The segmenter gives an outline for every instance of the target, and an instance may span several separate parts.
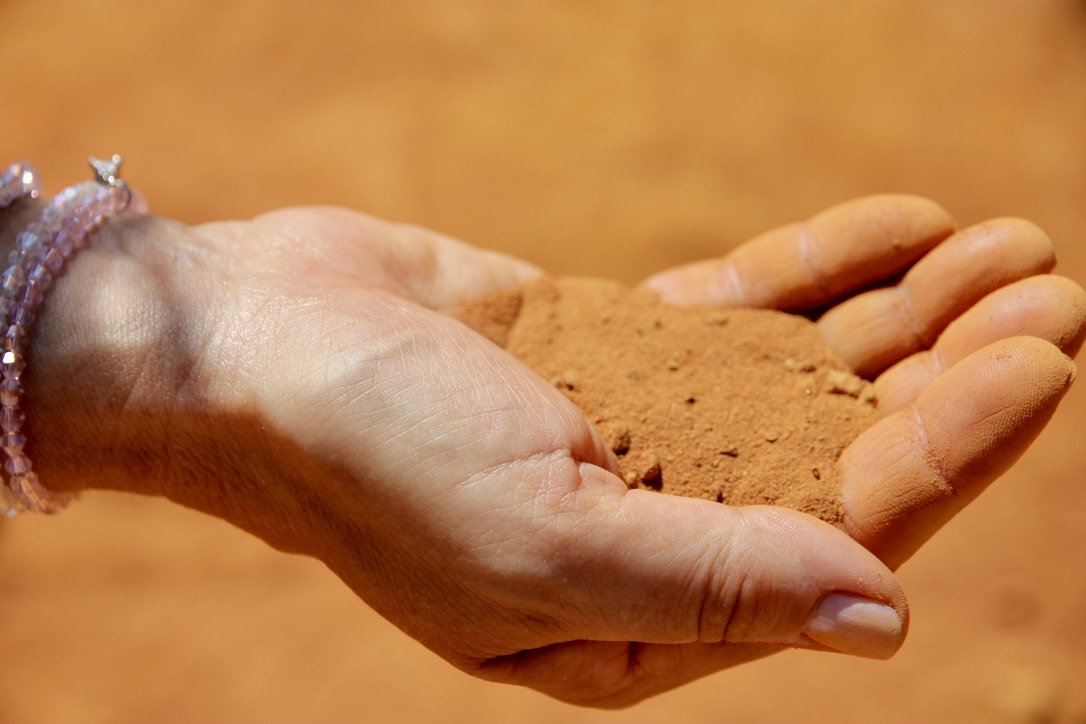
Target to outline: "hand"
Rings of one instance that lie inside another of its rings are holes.
[[[434,234],[333,209],[279,211],[251,221],[186,228],[150,218],[112,224],[55,289],[35,339],[32,418],[41,478],[57,488],[117,487],[162,495],[229,520],[281,548],[316,556],[389,620],[458,667],[483,678],[526,685],[571,702],[620,706],[784,647],[828,648],[881,658],[897,650],[908,622],[904,597],[886,566],[843,532],[794,511],[766,507],[741,509],[625,488],[593,429],[565,398],[517,361],[444,314],[469,298],[522,283],[539,272],[525,263],[481,252]],[[932,303],[951,324],[931,366],[911,362],[889,387],[909,412],[893,414],[858,440],[841,461],[850,533],[891,563],[903,558],[964,499],[997,474],[1044,424],[1070,379],[1072,364],[1049,344],[1016,338],[968,357],[968,345],[944,339],[980,338],[962,300],[949,294]],[[748,303],[797,309],[824,305],[905,270],[952,231],[944,214],[923,201],[884,198],[840,209],[812,222],[821,253],[818,279],[805,278],[796,263],[773,273],[749,259],[781,259],[798,238],[787,231],[765,238],[723,263],[674,271],[649,282],[669,299],[732,304],[739,289]],[[1082,338],[1081,289],[1054,282],[1065,294],[1052,308],[1038,308],[1008,333],[1065,331],[1067,352]],[[833,329],[847,329],[862,295],[834,306],[819,321],[836,347]],[[922,504],[934,472],[928,460],[938,460],[938,483],[963,494]],[[916,264],[910,276],[927,279],[948,263],[936,251]],[[909,437],[911,420],[923,423],[927,438]],[[882,366],[892,361],[880,348],[865,353]],[[965,231],[938,248],[957,249]],[[920,503],[902,509],[893,502],[901,496]],[[845,355],[871,373],[867,358]],[[884,440],[901,441],[889,456]],[[938,377],[924,390],[921,374]]]
[[[1016,461],[1045,425],[1075,375],[1072,362],[1086,335],[1086,292],[1071,280],[1048,274],[1056,263],[1051,242],[1039,228],[1024,219],[995,219],[955,233],[949,215],[935,204],[917,197],[887,196],[862,199],[837,206],[802,224],[786,226],[758,237],[723,259],[693,264],[665,272],[645,282],[669,302],[771,308],[814,315],[824,340],[858,373],[873,380],[884,419],[852,444],[839,461],[846,531],[894,569]]]

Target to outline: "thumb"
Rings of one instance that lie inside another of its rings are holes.
[[[595,506],[595,523],[588,548],[596,552],[596,563],[609,569],[587,579],[598,582],[587,594],[600,604],[602,615],[588,625],[584,638],[664,643],[715,642],[772,644],[827,649],[874,658],[888,658],[899,648],[907,627],[908,611],[904,596],[891,571],[869,552],[838,529],[799,512],[768,506],[739,508],[634,489],[605,504]],[[583,464],[584,479],[612,477],[606,471]]]
[[[568,612],[561,642],[483,661],[473,672],[483,678],[528,686],[565,701],[609,708],[628,705],[709,674],[773,653],[775,645],[829,650],[875,658],[888,658],[900,647],[908,625],[908,607],[893,574],[875,557],[835,527],[798,512],[770,506],[735,508],[712,502],[638,490],[626,491],[623,483],[601,468],[581,463],[582,492],[591,497],[583,526],[577,526],[576,543],[549,561],[559,566],[564,586],[563,609]]]

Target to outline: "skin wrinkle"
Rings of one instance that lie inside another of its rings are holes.
[[[876,382],[880,390],[880,409],[887,413],[896,411],[910,400],[906,397],[885,393],[885,385],[894,388],[908,379],[915,395],[970,352],[985,343],[995,341],[991,326],[993,317],[1003,321],[994,331],[1001,337],[1024,334],[1047,339],[1069,356],[1075,356],[1081,344],[1086,314],[1081,288],[1062,277],[1042,274],[1008,284],[971,307],[946,327],[928,352],[916,353],[903,367],[899,365],[889,376]],[[1046,325],[1039,326],[1029,320],[1038,317],[1048,320]],[[883,406],[882,401],[893,399],[893,408]]]
[[[809,222],[805,222],[799,225],[798,234],[798,255],[803,262],[812,282],[823,294],[827,299],[832,298],[831,288],[821,269],[821,255],[818,240],[813,233]]]
[[[948,476],[944,461],[936,454],[931,444],[927,428],[920,411],[919,407],[914,407],[911,412],[914,423],[912,427],[917,436],[916,442],[920,445],[920,452],[921,456],[930,469],[936,476],[936,481],[945,495],[953,495],[955,491]]]
[[[697,607],[697,613],[694,621],[696,641],[714,643],[729,640],[728,635],[733,623],[737,607],[737,602],[741,599],[745,584],[745,576],[736,586],[734,578],[726,573],[721,577],[719,571],[728,572],[732,551],[730,546],[726,545],[714,553],[710,550],[708,560],[694,569],[704,568],[705,580],[700,587],[701,599]],[[721,591],[731,592],[735,595],[721,596]]]
[[[264,317],[251,313],[254,305],[239,301],[229,307],[234,310],[232,315],[222,311],[212,314],[207,351],[208,358],[214,361],[208,375],[217,382],[212,392],[225,404],[228,396],[235,402],[251,403],[249,391],[257,388],[257,380],[265,377],[267,370],[261,370],[249,352],[248,337],[254,335],[258,338],[273,338],[272,330],[267,328],[271,323],[262,323]],[[272,309],[282,305],[286,300],[276,297],[267,301]],[[247,290],[239,285],[238,291],[233,293],[235,299],[245,294]],[[291,394],[293,399],[297,398],[299,391],[295,388]]]
[[[895,287],[900,303],[899,309],[903,311],[914,338],[912,350],[922,350],[931,346],[927,326],[922,323],[918,317],[912,296],[906,282]]]
[[[490,430],[494,427],[491,421],[495,412],[500,412],[503,410],[510,412],[516,411],[514,403],[510,402],[508,404],[504,404],[501,409],[495,410],[493,406],[485,406],[485,415],[481,418],[484,423],[484,429]],[[449,399],[455,399],[467,394],[466,390],[476,391],[478,389],[469,380],[467,388],[459,384],[455,390],[451,390]],[[457,424],[457,429],[462,429],[462,424],[470,419],[470,413],[465,417],[460,418]],[[567,441],[557,440],[556,436],[556,441],[561,444],[555,446],[566,447],[568,450],[569,445]],[[465,405],[461,403],[453,403],[457,409],[464,409]],[[513,389],[518,396],[521,394],[514,384]],[[411,425],[411,428],[416,428],[419,421]],[[535,410],[535,406],[533,405],[525,409]],[[432,409],[441,410],[440,405]],[[478,407],[478,405],[472,403],[471,407]],[[434,412],[434,415],[440,415],[440,412]],[[471,371],[472,376],[477,372]],[[503,393],[508,391],[503,389]]]
[[[937,378],[947,369],[944,358],[942,347],[938,342],[926,353],[928,357],[928,367],[931,373],[929,383]]]
[[[509,514],[487,529],[497,532],[488,544],[476,538],[473,549],[478,559],[490,561],[488,579],[492,579],[493,588],[478,591],[485,598],[501,604],[498,608],[508,608],[510,603],[528,612],[534,611],[535,617],[553,627],[555,621],[561,620],[568,623],[591,620],[593,616],[583,612],[576,596],[557,606],[547,598],[537,599],[533,593],[538,586],[560,575],[567,584],[575,581],[563,572],[580,570],[577,552],[583,549],[582,540],[593,532],[579,525],[567,525],[563,522],[569,515],[580,516],[582,506],[578,499],[583,491],[578,488],[569,489],[560,496],[565,502],[554,503],[555,485],[538,486],[530,476],[524,476],[518,469],[532,470],[539,462],[550,458],[563,469],[570,460],[568,451],[540,452],[530,457],[498,464],[469,478],[459,487],[478,487],[497,475],[513,475],[523,483],[508,493],[516,498],[518,492],[530,491],[525,498],[540,501],[540,491],[548,495],[542,516],[524,516],[522,508],[517,505],[508,506]],[[525,556],[520,547],[524,539],[549,541],[547,554]],[[501,559],[518,565],[504,568],[493,564]],[[503,524],[512,524],[509,529],[518,532],[511,536],[502,531]],[[582,590],[586,592],[593,590],[597,582],[593,579]],[[540,603],[551,610],[544,615]],[[550,471],[555,469],[554,464],[543,466]],[[509,581],[518,581],[519,585],[511,587]],[[561,475],[563,479],[582,477]],[[594,603],[592,609],[600,608]]]
[[[407,297],[421,301],[428,307],[432,307],[440,270],[437,260],[436,240],[420,240],[417,228],[406,224],[394,224],[391,233],[405,243],[395,248],[399,253],[386,258],[394,264],[393,268],[385,270],[389,277],[398,280]]]
[[[410,291],[397,274],[407,268],[401,249],[374,243],[372,238],[380,235],[383,229],[392,230],[394,225],[386,225],[364,214],[346,213],[342,210],[333,208],[303,207],[269,212],[257,217],[259,223],[271,230],[261,247],[263,257],[273,261],[268,268],[272,274],[283,274],[301,282],[299,286],[311,285],[311,279],[332,276],[343,289],[365,289],[379,293],[390,293],[405,300],[410,297]],[[361,253],[373,257],[368,264],[361,266],[354,261]],[[328,243],[337,239],[341,244]]]
[[[404,246],[392,261],[392,267],[386,270],[386,275],[404,297],[434,311],[446,311],[457,307],[480,288],[496,290],[513,287],[541,274],[541,270],[520,260],[515,260],[497,252],[475,249],[457,240],[430,232],[410,224],[395,224],[392,231]],[[422,272],[415,268],[421,262]]]
[[[438,358],[443,359],[454,359],[451,352],[446,345],[435,345],[434,340],[427,336],[425,340],[428,349],[437,353]],[[412,356],[418,356],[419,352],[403,351],[402,345],[398,345],[396,352],[391,355],[399,359],[405,359]],[[523,392],[518,385],[511,385],[518,399],[525,403],[529,402],[524,391]],[[466,389],[477,389],[474,380],[468,379]],[[481,370],[472,369],[467,372],[467,374],[474,376],[483,374]],[[513,405],[507,405],[503,407],[509,411],[513,411]],[[526,405],[524,409],[529,410],[533,410],[534,406]],[[488,414],[495,412],[492,406],[488,408]],[[565,442],[556,437],[555,441],[559,443]],[[459,368],[454,366],[452,368],[454,372]],[[463,407],[463,405],[457,404],[458,409]],[[412,345],[417,344],[419,340],[415,340]],[[379,373],[376,377],[382,377]],[[477,407],[474,403],[471,407]]]
[[[750,306],[748,293],[742,281],[742,277],[734,261],[730,260],[725,260],[720,273],[724,280],[722,286],[723,288],[732,290],[735,306],[744,307]],[[722,306],[732,306],[726,303]]]
[[[645,668],[641,659],[641,654],[643,649],[643,645],[636,642],[631,642],[627,645],[626,656],[626,665],[623,680],[633,683],[641,679],[645,672]]]
[[[741,575],[728,574],[724,590],[729,591],[730,595],[722,603],[719,616],[723,621],[720,641],[731,642],[741,640],[741,636],[734,631],[737,620],[737,615],[740,602],[750,598],[747,594],[748,578],[744,571]],[[701,617],[699,613],[699,627]]]

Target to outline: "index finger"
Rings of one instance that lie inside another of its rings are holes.
[[[669,303],[776,309],[789,312],[816,309],[863,288],[897,276],[954,232],[954,222],[946,211],[929,199],[906,195],[880,195],[861,198],[831,207],[802,223],[790,224],[765,233],[740,246],[723,258],[692,263],[657,274],[643,283]]]

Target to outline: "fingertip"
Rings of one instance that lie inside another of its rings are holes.
[[[821,233],[837,234],[843,231],[840,227],[862,227],[865,231],[873,227],[889,234],[890,244],[894,249],[903,249],[906,245],[924,249],[929,248],[951,235],[957,229],[954,219],[942,206],[928,198],[916,195],[887,193],[865,196],[838,204],[814,216],[809,223]]]
[[[837,463],[845,509],[844,530],[893,568],[907,560],[922,544],[1004,472],[1021,456],[1047,423],[1076,376],[1076,364],[1051,342],[1033,337],[1014,337],[991,344],[965,358],[935,381],[910,406],[888,416],[865,432],[846,449]]]
[[[906,636],[908,625],[908,606],[900,610],[886,603],[849,593],[835,591],[823,597],[816,606],[804,629],[804,634],[817,643],[841,653],[876,659],[889,659],[899,650]]]
[[[988,349],[991,363],[1002,374],[1024,373],[1030,378],[1030,385],[1022,385],[1022,392],[1037,400],[1041,404],[1054,397],[1063,395],[1073,382],[1077,374],[1077,365],[1057,344],[1042,338],[1031,336],[1018,336],[999,341],[980,351],[981,355]]]
[[[653,292],[665,303],[672,304],[701,305],[723,307],[741,307],[748,306],[747,294],[734,263],[729,255],[721,258],[700,261],[675,267],[653,275],[641,282],[640,286]]]
[[[770,505],[735,509],[744,519],[745,552],[754,570],[742,573],[745,586],[751,593],[737,601],[725,631],[725,640],[735,643],[776,643],[799,647],[827,648],[842,653],[870,658],[888,658],[900,648],[908,628],[909,609],[903,590],[893,574],[871,553],[836,527],[796,511]],[[794,620],[799,624],[798,633],[788,634],[784,616],[778,614],[775,630],[766,624],[775,618],[765,613],[773,605],[758,588],[770,586],[765,576],[772,576],[774,585],[791,589]],[[741,610],[745,605],[761,611],[760,620]],[[791,560],[785,550],[803,551]]]
[[[1072,358],[1077,356],[1086,340],[1086,289],[1066,277],[1052,275],[1047,278],[1057,296],[1060,309],[1063,315],[1061,334],[1051,341],[1058,346],[1063,353]]]
[[[872,203],[892,208],[928,226],[952,231],[956,225],[952,216],[942,205],[927,197],[915,194],[901,193],[884,193],[871,195],[865,198]]]
[[[1018,217],[999,217],[983,224],[982,226],[1000,228],[1004,236],[1014,240],[1014,252],[1024,266],[1027,262],[1038,274],[1050,271],[1056,264],[1055,246],[1047,233],[1038,225],[1030,220]]]

